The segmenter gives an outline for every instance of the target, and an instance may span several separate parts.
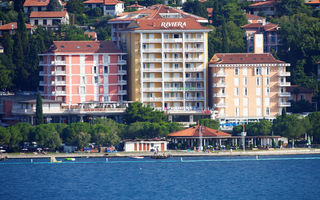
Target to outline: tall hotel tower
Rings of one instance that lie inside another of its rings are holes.
[[[145,104],[158,109],[172,111],[178,111],[203,110],[207,105],[207,95],[206,93],[208,52],[207,39],[207,35],[210,30],[199,23],[208,23],[207,19],[202,18],[182,11],[174,8],[162,5],[154,5],[144,9],[127,14],[109,21],[112,26],[112,41],[117,44],[119,48],[128,53],[128,62],[129,66],[128,73],[128,90],[129,100],[135,101],[139,101]]]

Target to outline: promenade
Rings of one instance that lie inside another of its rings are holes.
[[[175,157],[189,157],[198,156],[196,157],[207,156],[254,156],[259,155],[257,156],[284,155],[293,155],[316,154],[320,154],[320,149],[294,148],[296,149],[286,149],[264,150],[247,150],[244,152],[239,150],[235,151],[225,150],[227,151],[203,152],[198,152],[194,151],[192,152],[188,152],[185,150],[171,150],[164,152],[168,155]],[[45,158],[55,157],[58,158],[65,158],[72,157],[77,158],[112,157],[122,157],[143,156],[147,157],[153,155],[153,152],[118,152],[116,153],[69,153],[70,154],[62,153],[34,154],[15,154],[17,153],[9,154],[2,154],[8,159],[16,159]]]

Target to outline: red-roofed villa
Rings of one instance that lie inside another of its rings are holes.
[[[124,3],[123,1],[115,0],[88,0],[83,2],[86,8],[94,8],[98,7],[102,9],[104,15],[106,15],[119,16],[124,10]]]
[[[6,32],[7,32],[11,35],[15,33],[15,29],[16,31],[18,27],[17,25],[17,22],[10,22],[12,23],[5,24],[0,26],[0,36],[1,36]],[[29,32],[31,33],[32,31],[33,26],[29,24],[25,24],[26,28],[28,31]]]
[[[31,24],[36,26],[39,25],[46,27],[58,27],[58,25],[63,24],[69,24],[69,16],[67,11],[43,11],[39,12],[31,12],[30,17],[29,16]]]

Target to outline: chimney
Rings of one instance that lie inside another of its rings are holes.
[[[256,54],[260,54],[264,53],[263,40],[263,34],[255,34],[254,37],[254,53]]]

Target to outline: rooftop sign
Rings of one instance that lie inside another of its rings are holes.
[[[178,27],[182,28],[185,28],[186,26],[186,22],[161,22],[161,27],[166,28],[180,28]]]

